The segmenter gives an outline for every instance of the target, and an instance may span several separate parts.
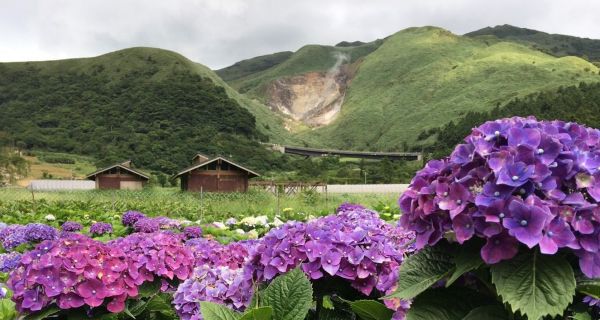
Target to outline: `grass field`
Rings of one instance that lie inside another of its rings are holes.
[[[93,164],[94,159],[90,157],[68,154],[52,152],[36,151],[34,155],[24,157],[29,163],[29,172],[28,176],[18,181],[18,185],[24,187],[28,185],[31,180],[48,178],[59,179],[71,179],[76,178],[80,179],[84,177],[88,174],[95,171],[97,167]],[[50,163],[44,160],[46,156],[57,157],[64,157],[70,159],[76,163]]]
[[[397,194],[329,194],[326,198],[324,194],[306,192],[292,196],[280,196],[279,201],[275,195],[263,191],[253,190],[247,193],[219,194],[212,193],[203,194],[182,192],[175,188],[151,188],[141,191],[96,191],[40,192],[32,193],[25,189],[10,188],[12,189],[0,189],[0,222],[9,223],[23,223],[27,217],[42,217],[48,214],[67,217],[76,220],[86,216],[108,216],[119,215],[128,210],[138,210],[152,216],[162,215],[172,217],[204,222],[221,221],[231,217],[239,218],[263,215],[273,217],[278,215],[287,220],[291,219],[304,220],[310,215],[317,216],[331,213],[343,202],[359,203],[380,211],[397,211]]]

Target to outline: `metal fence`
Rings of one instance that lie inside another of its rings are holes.
[[[95,181],[87,180],[34,180],[26,187],[30,190],[35,191],[48,191],[71,190],[90,190],[95,189]]]

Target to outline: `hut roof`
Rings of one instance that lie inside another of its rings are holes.
[[[129,172],[133,174],[148,180],[150,179],[149,175],[145,173],[135,169],[131,167],[132,162],[130,161],[132,160],[128,160],[123,162],[115,164],[105,168],[100,169],[94,172],[87,175],[86,179],[94,180],[97,175],[117,167]]]
[[[199,163],[195,164],[184,169],[172,177],[172,179],[174,179],[184,174],[205,166],[209,164],[218,160],[221,160],[226,162],[238,168],[248,172],[252,176],[256,177],[260,176],[259,174],[236,163],[231,160],[225,158],[221,156]]]

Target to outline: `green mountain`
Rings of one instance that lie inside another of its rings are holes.
[[[380,41],[353,47],[306,46],[277,66],[228,82],[235,88],[252,97],[256,97],[276,111],[306,125],[294,131],[295,136],[314,145],[361,150],[397,150],[418,149],[434,142],[433,138],[418,140],[419,135],[422,131],[441,126],[472,111],[485,111],[518,97],[536,92],[579,83],[600,81],[599,68],[581,58],[569,56],[559,58],[513,41],[504,41],[497,38],[459,36],[437,27],[408,28]],[[339,57],[346,57],[341,63]]]
[[[278,165],[277,155],[264,149],[258,142],[270,140],[286,142],[287,132],[283,127],[281,119],[259,103],[241,96],[207,68],[171,51],[149,48],[131,48],[91,58],[38,62],[0,63],[0,130],[10,135],[12,143],[20,148],[37,149],[92,155],[102,164],[130,158],[141,167],[164,172],[173,172],[189,164],[192,155],[199,151],[211,154],[221,154],[233,157],[254,168],[267,170]]]
[[[522,98],[517,98],[504,105],[485,112],[470,112],[463,117],[438,128],[422,132],[421,138],[435,136],[436,143],[428,150],[433,153],[436,159],[450,154],[454,146],[462,141],[467,135],[471,133],[471,129],[480,125],[487,121],[502,118],[516,116],[534,116],[541,120],[553,120],[560,119],[566,121],[572,121],[595,128],[600,128],[600,83],[588,84],[582,83],[577,86],[562,87],[558,89],[532,94]]]
[[[260,56],[245,60],[240,61],[231,66],[221,69],[215,71],[216,74],[224,80],[228,82],[242,78],[246,76],[260,72],[280,64],[292,56],[294,52],[288,51]]]
[[[282,77],[295,75],[308,72],[319,72],[326,71],[332,67],[339,59],[343,59],[347,63],[352,63],[374,51],[382,42],[382,40],[377,40],[372,42],[364,44],[361,43],[357,46],[336,46],[314,45],[307,45],[301,48],[290,56],[269,68],[266,68],[254,73],[243,73],[242,68],[247,64],[242,61],[224,69],[218,70],[217,73],[223,75],[226,70],[228,74],[232,73],[245,75],[226,81],[235,89],[252,97],[263,99],[266,87],[270,82]],[[262,60],[262,56],[254,59],[244,60],[250,63],[256,59]],[[228,79],[227,75],[224,79]]]
[[[600,40],[557,34],[551,34],[535,30],[517,27],[509,25],[501,25],[493,27],[488,27],[465,34],[465,36],[474,37],[484,37],[491,36],[506,40],[515,41],[528,45],[552,55],[560,57],[569,55],[583,57],[588,60],[600,63]]]

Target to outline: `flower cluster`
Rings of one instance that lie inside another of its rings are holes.
[[[172,219],[165,217],[154,217],[152,218],[147,217],[138,219],[133,225],[134,232],[148,233],[152,233],[156,232],[160,230],[177,229],[181,229],[181,222],[177,220]]]
[[[15,269],[19,265],[21,258],[21,254],[16,252],[12,252],[10,253],[0,254],[0,272],[5,273],[7,273]]]
[[[174,296],[173,304],[180,318],[186,320],[199,320],[203,319],[199,309],[199,301],[208,301],[226,305],[238,311],[242,311],[249,306],[253,294],[252,279],[252,275],[250,269],[238,268],[237,269],[224,266],[202,265],[195,269],[192,277],[179,286]]]
[[[257,281],[270,280],[279,275],[287,272],[299,265],[312,281],[327,276],[333,276],[345,279],[355,288],[366,295],[370,295],[375,288],[381,294],[391,292],[398,279],[398,269],[403,259],[403,254],[412,250],[410,243],[414,236],[411,232],[407,232],[386,223],[374,212],[357,207],[344,207],[338,210],[338,214],[321,218],[305,223],[291,222],[269,232],[257,245],[251,259],[251,265]]]
[[[123,214],[122,219],[122,223],[124,226],[128,226],[132,227],[137,221],[143,218],[146,218],[146,215],[140,212],[136,211],[128,211]]]
[[[0,241],[5,251],[10,251],[22,244],[27,243],[25,236],[25,227],[21,225],[10,225],[0,229]]]
[[[458,145],[448,159],[432,160],[414,177],[409,188],[399,200],[403,215],[400,221],[402,226],[416,232],[418,248],[434,244],[441,239],[446,232],[453,231],[458,242],[462,243],[475,236],[487,239],[481,251],[482,258],[489,264],[512,258],[517,253],[519,244],[523,244],[530,248],[538,246],[542,254],[554,254],[561,248],[572,250],[579,258],[581,270],[589,277],[600,277],[600,206],[600,131],[576,124],[559,121],[538,121],[534,118],[523,118],[515,117],[485,123],[472,131],[463,144]]]
[[[181,235],[165,231],[166,232],[146,233],[135,233],[125,237],[109,242],[109,245],[120,248],[126,252],[129,258],[129,273],[135,278],[141,277],[146,281],[153,281],[157,277],[171,280],[175,279],[184,280],[189,277],[193,269],[194,257],[191,251],[185,246]]]
[[[183,229],[183,233],[187,239],[190,239],[199,238],[202,236],[203,232],[202,228],[199,226],[188,226]]]
[[[80,224],[76,222],[71,221],[67,221],[62,224],[61,229],[64,232],[77,232],[82,230],[83,228],[84,227]]]
[[[52,227],[47,225],[36,223],[32,223],[24,226],[22,225],[10,225],[0,229],[0,241],[4,250],[10,251],[23,244],[28,243],[38,243],[47,240],[53,240],[58,238],[58,231]]]
[[[226,266],[232,269],[242,268],[249,258],[251,250],[257,242],[252,240],[231,243],[226,245],[221,244],[214,240],[200,238],[188,240],[185,245],[191,250],[195,258],[195,265],[198,266],[206,265],[217,266]]]
[[[90,234],[97,236],[101,236],[105,234],[109,234],[113,232],[113,228],[111,224],[102,222],[96,222],[89,227]]]
[[[7,284],[13,292],[13,300],[16,304],[16,308],[21,312],[34,312],[42,309],[51,303],[55,303],[62,309],[78,308],[84,306],[97,307],[107,302],[106,308],[113,313],[123,311],[127,297],[138,295],[137,286],[141,285],[144,279],[132,277],[128,272],[127,256],[119,247],[109,246],[80,234],[73,233],[68,236],[52,241],[45,241],[37,245],[36,249],[26,252],[21,258],[21,265],[12,272]]]

